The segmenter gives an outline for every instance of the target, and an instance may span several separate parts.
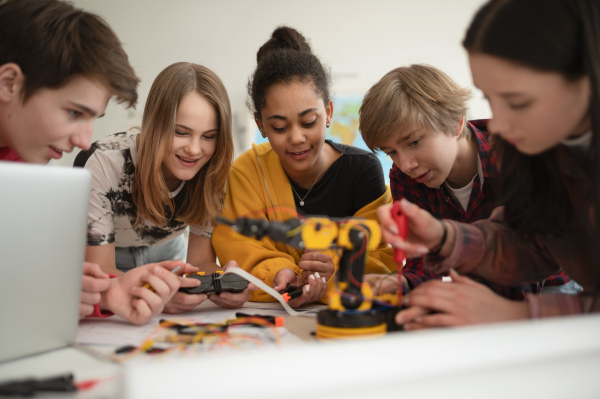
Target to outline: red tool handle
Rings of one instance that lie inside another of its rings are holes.
[[[406,240],[408,233],[408,222],[406,217],[401,211],[399,202],[394,202],[392,206],[391,215],[397,226],[399,232],[399,236]],[[394,248],[394,259],[400,268],[405,257],[405,253],[402,249]]]
[[[400,203],[397,201],[392,204],[391,214],[392,218],[395,222],[400,236],[404,239],[406,239],[408,234],[408,221],[406,215],[403,214],[400,208]],[[398,278],[399,287],[398,294],[398,306],[402,305],[403,301],[402,297],[404,292],[402,274],[403,262],[405,258],[405,254],[404,250],[398,248],[394,248],[394,259],[397,264]]]

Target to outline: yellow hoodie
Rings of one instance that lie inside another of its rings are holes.
[[[278,157],[268,142],[258,145],[253,143],[253,148],[245,152],[236,159],[229,174],[225,201],[221,215],[229,219],[234,219],[239,217],[264,218],[270,221],[284,221],[297,216],[291,185]],[[231,260],[235,260],[241,268],[249,272],[272,287],[274,277],[282,268],[290,268],[300,275],[302,270],[297,266],[301,259],[302,251],[264,237],[261,241],[235,233],[229,226],[217,225],[213,231],[212,243],[221,265]],[[386,274],[396,270],[397,266],[393,259],[393,251],[387,244],[382,242],[377,249],[370,252],[366,260],[365,273],[379,273]],[[387,186],[385,193],[376,200],[360,209],[354,216],[376,220],[376,209],[381,205],[392,202],[390,190]],[[275,300],[262,290],[252,291],[250,300],[264,302]],[[337,271],[340,256],[333,250],[320,251],[331,256]],[[327,283],[329,292],[334,286],[334,276]],[[327,303],[327,294],[321,301]]]

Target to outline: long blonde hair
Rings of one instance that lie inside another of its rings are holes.
[[[226,90],[222,82],[214,72],[204,66],[180,61],[165,68],[154,80],[146,102],[138,142],[138,159],[132,182],[132,197],[138,211],[135,225],[146,219],[159,226],[164,226],[169,220],[165,214],[167,210],[179,221],[193,225],[205,225],[213,222],[222,205],[227,177],[233,158],[232,119],[230,104]],[[208,163],[183,187],[185,199],[178,214],[174,216],[175,208],[161,170],[161,165],[167,153],[171,151],[178,107],[184,95],[194,91],[208,100],[214,106],[218,116],[219,125],[215,151]]]

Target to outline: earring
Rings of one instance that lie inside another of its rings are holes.
[[[329,128],[330,126],[330,121],[327,121],[326,126],[326,128]]]
[[[261,136],[264,138],[266,138],[266,134],[265,133],[263,130],[260,130]]]

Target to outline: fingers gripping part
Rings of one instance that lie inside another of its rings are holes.
[[[179,291],[191,294],[218,294],[222,292],[229,292],[238,293],[243,291],[248,286],[248,281],[242,277],[234,274],[223,275],[217,272],[209,275],[204,275],[204,273],[200,272],[198,273],[186,275],[187,278],[191,278],[199,280],[201,282],[200,286],[194,287],[181,287]]]

